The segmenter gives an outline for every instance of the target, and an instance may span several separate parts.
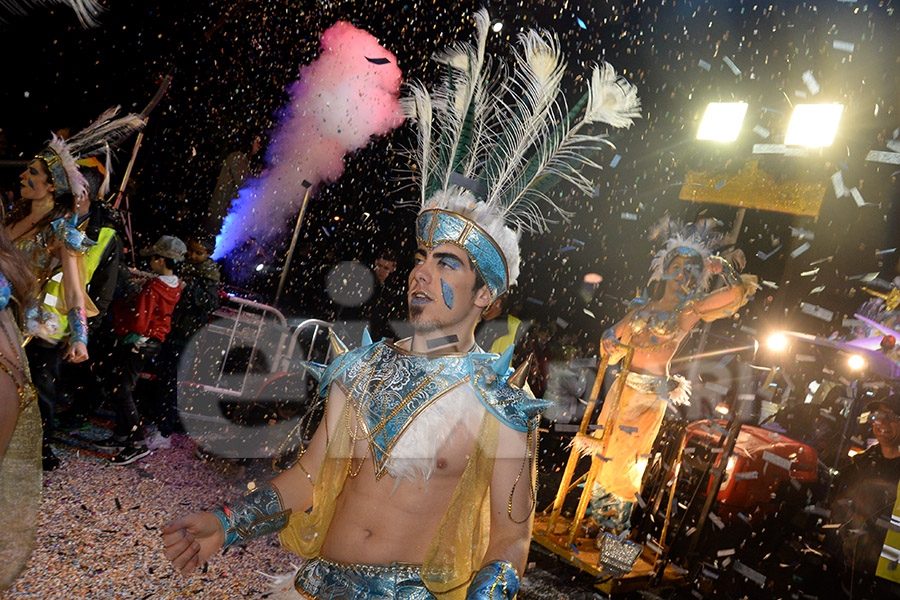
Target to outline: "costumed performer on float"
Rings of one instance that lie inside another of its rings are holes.
[[[56,402],[56,388],[61,360],[79,363],[88,359],[88,318],[97,314],[97,309],[85,292],[87,277],[84,256],[95,243],[77,228],[79,207],[89,201],[90,185],[80,171],[78,161],[106,153],[106,178],[111,171],[109,145],[143,126],[143,120],[133,113],[116,119],[119,107],[106,110],[94,123],[66,140],[54,135],[48,145],[37,153],[20,176],[20,198],[5,222],[6,232],[18,249],[23,252],[36,280],[36,296],[26,301],[25,335],[34,337],[27,346],[28,357],[40,401],[45,440],[49,440],[52,433]],[[45,468],[50,471],[59,463],[48,443],[44,447]],[[65,344],[65,353],[59,350]]]
[[[558,91],[564,67],[554,35],[532,31],[522,35],[519,62],[511,79],[501,79],[509,71],[489,70],[484,53],[490,18],[483,9],[476,14],[477,44],[457,44],[438,58],[449,68],[441,87],[431,93],[415,84],[405,106],[418,127],[417,172],[421,192],[414,268],[409,276],[408,305],[414,336],[394,343],[382,340],[348,352],[341,350],[320,377],[320,396],[327,397],[326,414],[298,464],[242,499],[209,513],[193,514],[170,523],[162,531],[166,555],[177,569],[188,574],[224,545],[280,531],[281,543],[306,559],[297,572],[275,580],[273,598],[357,599],[513,599],[526,563],[535,500],[536,428],[544,404],[523,388],[527,368],[511,369],[512,346],[503,356],[485,353],[474,341],[474,328],[482,313],[517,280],[520,264],[517,227],[544,229],[539,203],[547,199],[534,183],[556,177],[591,189],[578,168],[590,163],[581,152],[604,143],[604,136],[579,134],[582,125],[596,121],[628,125],[639,109],[636,91],[608,66],[597,67],[589,96],[575,108],[584,116],[566,115]]]
[[[42,430],[36,392],[32,384],[19,327],[23,314],[21,300],[33,298],[34,278],[22,255],[12,244],[5,232],[0,231],[0,373],[0,440],[0,568],[0,591],[11,585],[28,561],[33,549],[38,520],[42,486],[41,455]]]
[[[606,397],[597,423],[607,428],[617,389],[621,389],[616,411],[611,417],[610,436],[591,496],[591,516],[602,527],[620,532],[630,527],[630,517],[646,464],[645,456],[650,452],[669,404],[688,404],[690,395],[690,383],[682,377],[669,374],[669,364],[687,334],[702,320],[708,322],[732,315],[749,300],[756,288],[756,277],[748,275],[739,275],[727,259],[712,254],[722,239],[708,221],[695,224],[683,224],[666,220],[655,233],[668,234],[665,247],[658,251],[651,264],[650,284],[643,294],[631,302],[625,317],[602,335],[602,351],[609,355],[609,364],[616,364],[633,348],[633,356],[627,370],[620,372]],[[589,456],[598,450],[594,439],[603,437],[604,429],[597,429],[592,437],[577,438],[573,443],[577,450]],[[722,286],[709,293],[709,285],[717,275],[722,279]]]

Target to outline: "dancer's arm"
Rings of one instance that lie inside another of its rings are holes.
[[[257,489],[243,499],[212,512],[192,513],[167,524],[162,530],[166,558],[171,561],[175,569],[186,575],[207,561],[225,544],[240,540],[275,533],[286,525],[290,513],[305,511],[312,506],[313,488],[328,441],[328,432],[334,430],[346,399],[337,385],[331,385],[326,412],[307,449],[295,465],[275,478],[267,485]]]
[[[68,314],[70,334],[64,359],[73,363],[79,363],[88,359],[87,340],[87,328],[85,308],[86,304],[83,285],[80,278],[76,254],[63,246],[59,253],[62,264],[64,295]]]
[[[749,298],[755,290],[755,276],[742,276],[736,272],[729,262],[719,256],[713,256],[708,259],[706,267],[716,275],[721,275],[724,282],[724,286],[708,294],[694,303],[682,313],[679,324],[683,330],[688,331],[694,327],[701,319],[705,321],[712,321],[731,315],[747,302]]]
[[[480,569],[468,590],[466,598],[470,600],[481,600],[485,598],[511,598],[515,595],[519,579],[525,571],[530,544],[534,509],[534,463],[536,459],[537,433],[531,435],[531,447],[528,448],[528,434],[500,425],[497,456],[491,481],[490,499],[491,513],[489,544]],[[491,589],[496,592],[493,596],[485,595],[485,591]]]

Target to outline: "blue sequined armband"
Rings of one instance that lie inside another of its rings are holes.
[[[70,331],[69,338],[69,343],[82,342],[88,344],[88,327],[86,317],[86,310],[82,307],[73,307],[68,312],[68,323]]]
[[[221,522],[226,535],[225,544],[227,546],[239,541],[243,541],[279,532],[287,526],[291,509],[285,509],[277,491],[272,485],[267,485],[252,492],[233,505],[225,505],[221,508],[211,511]]]

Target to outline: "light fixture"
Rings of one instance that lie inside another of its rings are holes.
[[[827,147],[833,143],[844,107],[840,104],[798,104],[794,108],[784,140],[785,145],[812,147]]]
[[[707,107],[700,124],[697,134],[697,139],[724,142],[734,141],[738,137],[748,106],[745,102],[732,102],[730,103],[710,103]]]
[[[498,20],[493,23],[491,27],[493,31],[493,32],[498,33],[503,29],[503,22]]]
[[[864,357],[858,354],[852,354],[848,359],[848,364],[851,370],[858,371],[864,369],[866,366],[866,361]]]
[[[778,332],[770,335],[765,342],[768,349],[775,352],[782,352],[788,347],[788,338],[782,333]]]

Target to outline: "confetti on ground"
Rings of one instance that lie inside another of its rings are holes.
[[[255,540],[212,558],[205,573],[198,571],[186,578],[176,573],[164,557],[159,527],[183,514],[208,509],[241,495],[245,489],[244,478],[227,478],[193,456],[194,446],[186,436],[174,435],[171,449],[159,450],[134,465],[119,468],[102,458],[83,456],[67,448],[57,450],[63,462],[59,469],[46,474],[36,547],[26,569],[8,591],[0,596],[4,600],[39,600],[137,598],[147,597],[173,600],[188,597],[203,600],[257,597],[266,590],[266,578],[258,572],[277,574],[290,571],[290,563],[298,558],[269,539]],[[245,474],[248,470],[238,469],[231,474]]]

